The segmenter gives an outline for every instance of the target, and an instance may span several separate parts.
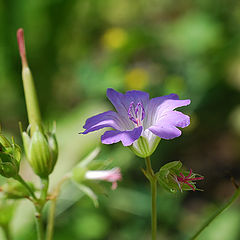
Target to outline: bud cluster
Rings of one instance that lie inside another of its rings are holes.
[[[14,141],[10,142],[7,138],[0,133],[0,175],[5,176],[3,177],[9,178],[13,177],[13,178],[17,177],[19,170],[19,165],[21,158],[21,151],[20,147],[16,144],[15,145]]]

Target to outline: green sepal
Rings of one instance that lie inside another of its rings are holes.
[[[92,201],[95,207],[98,207],[99,206],[98,199],[97,195],[94,192],[91,188],[83,184],[81,184],[74,182],[75,184],[78,188],[78,189],[88,196]]]
[[[179,187],[175,179],[175,175],[176,177],[180,172],[181,167],[182,169],[182,163],[179,161],[175,161],[168,163],[161,167],[158,173],[156,174],[159,184],[165,188],[167,190],[173,193],[176,193],[179,189]]]
[[[161,139],[162,138],[156,137],[153,142],[150,143],[147,138],[141,136],[138,140],[137,140],[130,146],[129,147],[132,152],[138,156],[142,158],[145,158],[151,156],[156,149]]]
[[[29,162],[33,169],[36,174],[42,178],[46,178],[48,176],[52,169],[51,163],[49,162],[51,158],[50,157],[50,153],[48,145],[46,138],[42,132],[38,130],[37,130],[33,133],[28,151],[28,158]]]
[[[7,138],[0,133],[0,146],[6,148],[7,148],[11,147],[11,143],[9,142]]]
[[[0,153],[0,174],[5,177],[8,178],[14,177],[13,178],[17,176],[19,171],[19,163],[12,155],[1,152]]]
[[[37,128],[33,133],[31,137],[29,136],[27,132],[22,132],[22,137],[25,151],[26,157],[32,168],[35,173],[42,178],[47,178],[52,172],[57,161],[58,155],[58,146],[55,133],[55,130],[50,132],[44,133],[39,129],[41,128]]]
[[[85,176],[88,169],[84,167],[78,166],[74,168],[73,167],[72,174],[72,178],[74,181],[78,183],[83,183],[81,182],[85,181]]]
[[[55,132],[49,132],[47,135],[48,143],[50,154],[51,163],[50,164],[51,166],[49,170],[50,171],[49,174],[53,171],[54,168],[58,158],[58,145]]]

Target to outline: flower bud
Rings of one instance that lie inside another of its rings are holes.
[[[47,178],[49,174],[51,174],[53,170],[57,160],[58,154],[58,148],[56,139],[54,131],[48,133],[44,133],[38,129],[34,131],[31,137],[26,133],[28,132],[22,132],[22,136],[24,145],[24,147],[27,159],[35,173],[42,178]]]
[[[145,158],[151,156],[156,149],[161,139],[161,138],[153,136],[153,134],[150,135],[152,135],[151,138],[143,137],[142,136],[137,140],[130,146],[129,147],[132,151],[133,152],[138,156],[142,158]]]
[[[3,177],[9,178],[13,177],[13,178],[17,176],[19,171],[19,164],[21,157],[21,150],[19,146],[13,142],[14,143],[10,143],[7,138],[0,134],[0,175],[5,176]]]

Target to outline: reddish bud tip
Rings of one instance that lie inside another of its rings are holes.
[[[19,29],[18,29],[17,33],[17,37],[19,49],[20,57],[21,55],[22,64],[23,66],[27,66],[26,52],[25,49],[24,33],[24,30],[21,28]]]

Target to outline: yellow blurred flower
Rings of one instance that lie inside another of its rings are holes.
[[[116,49],[120,48],[126,43],[127,39],[127,33],[124,29],[120,28],[110,28],[112,29],[108,29],[104,34],[102,38],[102,43],[106,48],[111,49]]]
[[[145,69],[139,68],[134,68],[127,73],[125,78],[126,86],[128,90],[143,90],[147,85],[149,81],[149,74]]]

